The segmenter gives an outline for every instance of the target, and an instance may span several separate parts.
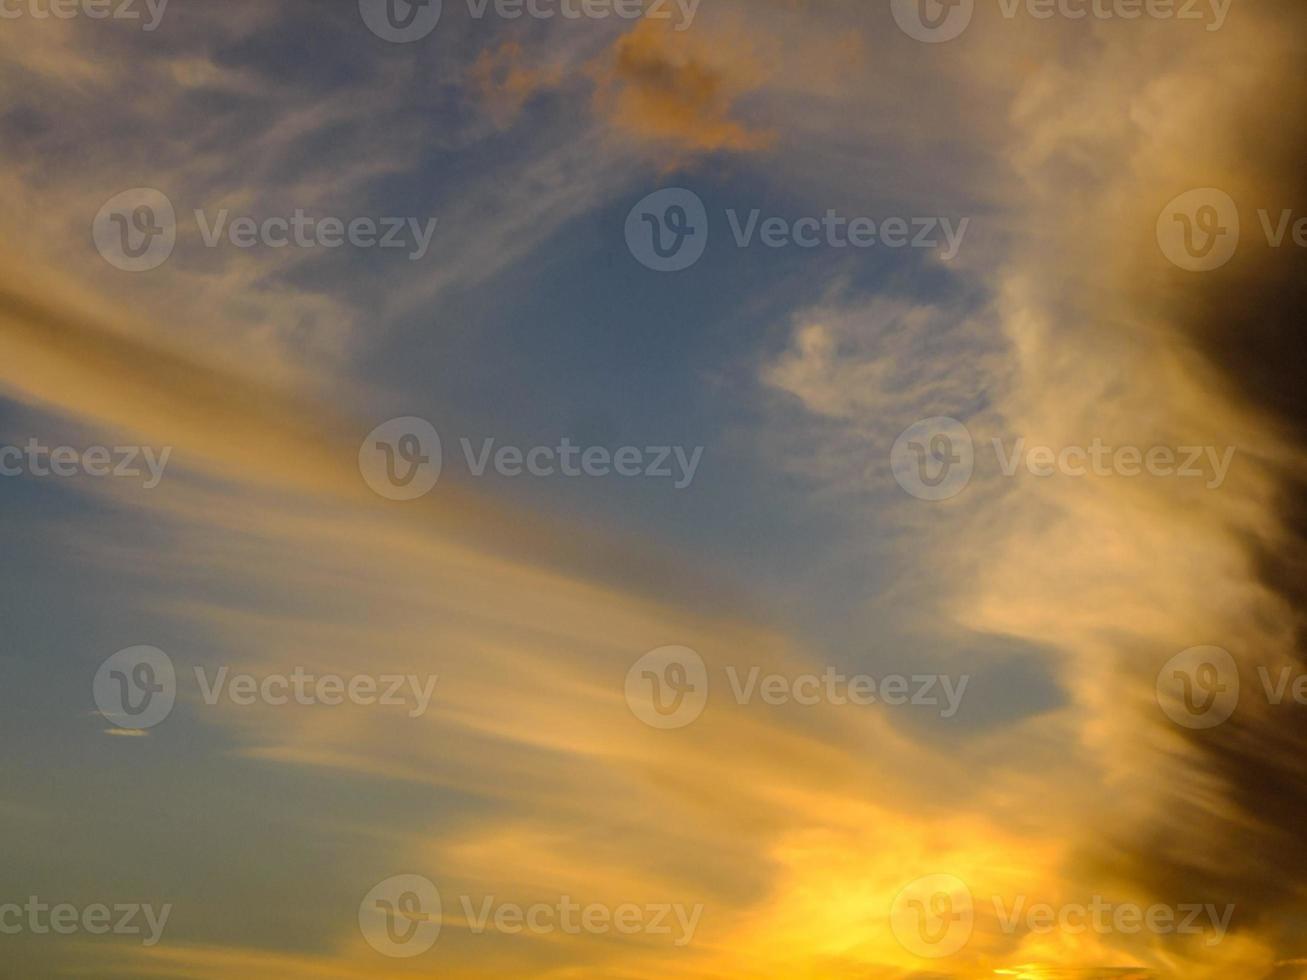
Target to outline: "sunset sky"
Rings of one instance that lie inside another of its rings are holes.
[[[1307,6],[1296,0],[436,0],[0,0],[0,618],[0,978],[684,980],[1307,978],[1307,408],[1303,311],[1307,264]],[[92,926],[96,907],[140,906],[137,932]],[[75,909],[76,924],[50,929],[32,904]],[[339,678],[347,694],[300,691],[294,677]]]

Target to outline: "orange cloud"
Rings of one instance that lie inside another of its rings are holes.
[[[661,144],[679,152],[754,151],[770,147],[776,141],[774,132],[752,128],[730,116],[736,100],[757,85],[758,70],[740,52],[716,46],[709,52],[652,21],[645,21],[618,40],[605,61],[596,66],[595,109],[613,128],[637,140]]]
[[[512,122],[530,98],[544,89],[556,86],[561,81],[562,71],[555,67],[536,68],[525,64],[522,45],[515,41],[509,41],[494,49],[483,50],[468,72],[469,81],[497,122],[502,126]]]

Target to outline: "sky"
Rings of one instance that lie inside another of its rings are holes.
[[[1305,978],[1307,682],[1304,348],[1304,7],[1295,0],[508,0],[0,0],[0,728],[0,978],[408,977],[663,980]]]

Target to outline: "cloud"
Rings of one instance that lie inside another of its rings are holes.
[[[522,44],[516,40],[505,42],[497,47],[484,49],[468,71],[469,82],[484,104],[501,125],[507,125],[513,121],[529,99],[538,93],[557,86],[562,81],[563,71],[558,66],[532,67],[526,63]]]
[[[1245,672],[1265,663],[1302,666],[1301,275],[1293,253],[1249,253],[1227,272],[1199,280],[1166,267],[1150,237],[1158,208],[1175,192],[1201,182],[1298,201],[1301,145],[1274,113],[1304,101],[1292,84],[1294,7],[1267,5],[1212,38],[1177,37],[1173,24],[1124,24],[1134,33],[988,22],[937,60],[902,37],[849,43],[846,23],[773,63],[787,13],[749,14],[746,30],[675,39],[646,23],[559,76],[522,40],[485,52],[470,74],[506,124],[529,126],[528,100],[547,90],[565,100],[586,63],[597,116],[517,143],[517,156],[453,186],[441,226],[458,228],[460,249],[421,283],[386,281],[386,312],[409,311],[446,290],[490,283],[570,221],[616,200],[644,151],[673,163],[720,153],[778,161],[773,181],[813,178],[795,195],[860,200],[883,171],[916,196],[936,191],[1003,204],[1006,236],[945,278],[907,274],[852,288],[843,265],[824,299],[786,316],[784,342],[757,355],[765,410],[758,437],[842,519],[840,548],[858,549],[889,585],[857,578],[884,631],[903,619],[929,639],[1019,638],[1050,662],[1067,700],[1055,709],[941,741],[920,740],[885,714],[716,702],[685,732],[658,732],[640,725],[622,698],[624,672],[643,651],[670,642],[694,645],[715,672],[732,663],[790,672],[822,666],[821,642],[726,594],[694,552],[668,555],[658,541],[604,533],[448,485],[423,503],[397,508],[367,492],[356,469],[359,391],[338,373],[344,341],[299,370],[298,310],[347,319],[330,291],[287,286],[286,306],[210,304],[227,290],[248,299],[278,262],[180,266],[170,288],[100,278],[58,259],[86,229],[86,172],[41,174],[59,128],[25,125],[27,144],[10,143],[6,187],[33,244],[0,260],[0,383],[7,396],[60,423],[177,447],[165,492],[147,496],[110,484],[90,491],[149,519],[149,541],[104,524],[99,511],[68,515],[60,537],[120,610],[193,638],[178,660],[260,673],[291,668],[439,674],[433,710],[415,720],[344,706],[329,713],[179,701],[173,724],[193,723],[223,755],[234,797],[296,831],[328,821],[336,833],[328,892],[305,887],[281,853],[258,853],[259,889],[284,880],[316,932],[269,951],[231,923],[255,915],[194,890],[173,948],[75,947],[83,975],[109,955],[133,976],[367,976],[412,973],[366,948],[353,921],[356,898],[396,869],[430,874],[451,895],[705,902],[709,911],[693,948],[467,935],[454,914],[438,955],[450,977],[919,977],[925,968],[886,929],[886,909],[908,879],[945,870],[965,878],[979,898],[1236,902],[1236,931],[1216,950],[1164,937],[1010,934],[989,913],[943,976],[1264,976],[1301,947],[1302,710],[1248,708],[1215,733],[1182,733],[1160,716],[1153,687],[1158,667],[1181,648],[1213,640],[1229,645]],[[162,172],[204,198],[248,204],[338,192],[357,204],[374,179],[419,168],[421,130],[372,160],[359,151],[409,117],[377,111],[410,85],[413,64],[392,51],[351,99],[294,93],[230,153],[227,143],[251,106],[163,146]],[[903,424],[937,412],[965,419],[982,447],[994,436],[1040,443],[1235,444],[1240,461],[1219,493],[1148,479],[1003,479],[990,467],[954,505],[928,506],[899,494],[882,461]],[[85,51],[54,30],[37,38],[18,70],[57,80],[90,136],[198,119],[165,88],[117,113]],[[153,68],[217,105],[249,90],[252,74],[192,51]],[[983,168],[941,152],[957,137],[957,102],[974,109],[966,135],[984,134]],[[255,795],[244,781],[268,771],[311,797]],[[875,86],[884,65],[904,66],[924,86]],[[829,49],[860,74],[798,65]],[[314,149],[321,131],[349,134],[347,155]],[[133,136],[113,145],[113,180],[130,161]],[[985,287],[984,301],[948,299],[958,282]],[[1046,28],[1056,31],[1065,66],[1048,60]]]
[[[592,67],[597,85],[593,105],[613,130],[626,137],[653,146],[673,160],[708,153],[727,152],[744,153],[764,150],[775,143],[776,133],[750,125],[732,115],[736,102],[759,84],[761,73],[742,44],[711,48],[706,42],[696,43],[656,21],[644,21],[624,36]]]
[[[1073,795],[1072,782],[1099,785],[1112,801],[1093,821],[1067,829],[1068,848],[1057,878],[1063,892],[1125,889],[1141,900],[1232,902],[1238,936],[1209,951],[1170,942],[1112,945],[1158,976],[1260,975],[1301,945],[1301,849],[1291,828],[1301,804],[1303,709],[1259,704],[1257,667],[1302,669],[1303,522],[1301,356],[1302,263],[1297,250],[1268,250],[1253,223],[1257,207],[1301,200],[1301,138],[1281,125],[1304,98],[1286,38],[1303,14],[1289,5],[1271,5],[1225,26],[1221,37],[1177,34],[1173,23],[1089,36],[1076,23],[1054,25],[1067,54],[1062,64],[1041,63],[1012,86],[1005,126],[994,124],[994,155],[1004,166],[977,174],[965,193],[1002,203],[1005,235],[960,272],[990,285],[991,305],[980,311],[934,311],[924,302],[845,301],[797,316],[788,349],[765,363],[760,379],[798,397],[772,414],[809,440],[806,470],[817,500],[857,500],[857,459],[871,458],[862,482],[866,552],[879,558],[887,513],[903,535],[896,580],[921,583],[909,606],[932,609],[958,628],[1021,638],[1046,648],[1071,703],[1060,715],[1084,763],[1045,778],[1044,794]],[[1237,461],[1220,490],[1155,478],[999,478],[992,454],[963,496],[942,506],[879,496],[895,420],[951,414],[971,426],[979,461],[993,438],[1044,445],[1234,446]],[[1245,230],[1239,257],[1225,270],[1196,276],[1170,267],[1154,240],[1157,217],[1171,196],[1203,185],[1225,188],[1244,206]],[[1238,660],[1244,695],[1234,719],[1213,731],[1188,731],[1170,722],[1157,707],[1157,673],[1171,656],[1203,642],[1227,647]],[[973,48],[959,48],[948,69],[991,93],[1004,86],[985,52],[1038,52],[1047,41],[1014,24],[976,21]],[[1058,946],[1022,960],[1084,970],[1110,960],[1059,937]],[[939,346],[926,358],[905,339],[914,317]],[[1266,89],[1282,93],[1276,107],[1249,113]],[[1223,71],[1234,51],[1241,69]]]
[[[881,797],[910,770],[946,772],[953,764],[905,740],[873,713],[782,710],[769,719],[730,702],[721,682],[713,709],[680,738],[640,724],[623,699],[624,673],[642,653],[671,639],[693,644],[710,663],[765,663],[794,672],[810,660],[789,641],[752,625],[740,610],[691,600],[693,576],[671,565],[661,572],[653,550],[448,493],[433,496],[431,506],[397,510],[364,490],[355,466],[356,447],[336,435],[355,429],[307,400],[141,342],[106,325],[118,317],[26,294],[59,291],[56,281],[23,278],[1,293],[0,328],[10,353],[0,378],[11,395],[87,427],[178,447],[165,495],[106,489],[118,506],[145,510],[171,545],[162,551],[88,529],[78,546],[89,567],[133,568],[133,585],[119,601],[207,638],[208,657],[187,653],[187,664],[221,662],[235,672],[378,672],[440,676],[434,708],[415,720],[346,705],[328,712],[197,704],[193,694],[180,698],[175,718],[213,729],[250,766],[292,767],[346,793],[357,779],[422,787],[476,802],[474,820],[459,807],[383,827],[374,815],[345,885],[360,894],[399,865],[429,874],[451,893],[528,903],[553,893],[591,901],[701,901],[717,910],[701,953],[648,942],[629,950],[570,945],[568,957],[606,973],[701,976],[708,958],[741,956],[760,900],[782,920],[801,895],[769,890],[769,856],[792,834],[826,823],[838,794]],[[284,975],[304,960],[230,947],[200,952],[183,971],[160,950],[139,951],[133,969],[196,976],[238,963],[247,975]],[[449,940],[445,962],[453,977],[497,961],[512,975],[549,975],[532,947],[503,949],[491,936]],[[341,972],[372,969],[376,955],[361,942],[348,909],[336,926],[326,905],[319,911]],[[630,566],[654,571],[654,591],[630,583]],[[870,758],[857,746],[896,746],[886,759]],[[169,937],[185,950],[196,934]]]

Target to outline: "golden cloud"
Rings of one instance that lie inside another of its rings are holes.
[[[622,37],[592,69],[597,85],[593,105],[614,130],[635,140],[659,146],[677,157],[700,153],[761,151],[773,145],[777,136],[771,131],[752,127],[731,115],[737,101],[760,82],[760,72],[746,51],[737,44],[707,49],[702,41],[693,42],[654,21],[646,21]]]

